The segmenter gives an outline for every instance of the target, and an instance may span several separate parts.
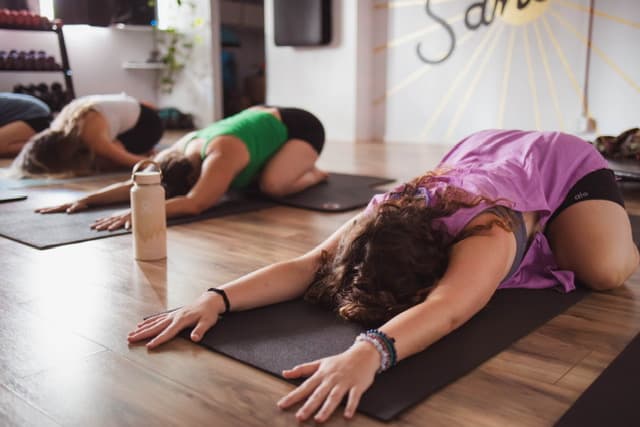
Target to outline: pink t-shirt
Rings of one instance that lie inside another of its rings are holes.
[[[445,171],[436,177],[436,184],[426,190],[425,199],[427,204],[437,196],[438,190],[448,186],[455,186],[471,193],[485,196],[491,199],[505,199],[497,203],[521,212],[538,211],[540,227],[543,231],[549,218],[564,200],[572,186],[585,175],[596,170],[609,167],[606,161],[592,145],[577,137],[557,132],[530,132],[511,130],[487,130],[472,134],[456,144],[437,166]],[[575,290],[574,273],[559,269],[544,233],[536,231],[517,270],[498,288],[533,288],[538,289],[554,287],[567,292]],[[460,209],[449,217],[441,219],[449,234],[454,237],[477,215],[487,208],[484,203],[474,207]],[[375,196],[367,208],[368,212],[390,196],[391,192]]]

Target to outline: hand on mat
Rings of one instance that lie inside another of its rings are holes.
[[[348,396],[347,402],[344,412],[346,418],[352,418],[359,403],[361,396],[370,386],[373,382],[376,372],[380,365],[380,357],[376,350],[368,343],[361,342],[355,344],[349,349],[343,353],[311,362],[299,365],[290,370],[283,371],[283,377],[290,378],[309,377],[306,381],[284,397],[278,402],[278,406],[283,409],[287,408],[298,402],[306,399],[305,403],[296,413],[296,418],[300,421],[306,420],[315,412],[314,421],[319,422],[325,422],[341,402],[344,396]]]
[[[127,338],[130,343],[141,341],[150,338],[154,338],[146,344],[147,349],[152,349],[174,338],[179,332],[188,327],[196,325],[191,334],[191,339],[196,342],[200,340],[207,330],[214,326],[218,318],[224,307],[218,294],[207,292],[199,297],[194,303],[174,311],[159,314],[146,319],[142,322],[138,323],[135,329],[129,333]]]
[[[91,226],[91,228],[100,231],[114,231],[121,228],[130,229],[131,227],[131,213],[129,209],[120,213],[112,215],[113,216],[97,219]]]
[[[63,204],[57,206],[40,208],[36,209],[35,212],[44,214],[53,213],[64,212],[69,213],[73,213],[85,210],[89,207],[88,204],[81,200],[77,201]]]

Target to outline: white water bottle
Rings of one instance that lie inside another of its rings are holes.
[[[135,259],[141,261],[151,261],[166,259],[166,224],[165,191],[161,184],[162,176],[158,164],[151,160],[142,160],[135,165],[132,172],[132,179],[133,185],[130,190],[133,245]],[[145,165],[155,165],[157,171],[141,170]]]

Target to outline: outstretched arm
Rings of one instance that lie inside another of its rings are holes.
[[[83,142],[93,150],[96,155],[104,164],[130,168],[140,161],[148,157],[131,153],[118,141],[113,139],[114,137],[110,136],[107,122],[101,114],[95,111],[89,111],[83,118],[84,121],[81,136]]]
[[[378,329],[394,338],[398,360],[403,359],[424,349],[462,325],[484,307],[509,269],[515,254],[515,239],[511,233],[495,226],[489,230],[462,240],[453,247],[448,268],[443,277],[425,301],[399,314]],[[348,397],[344,415],[349,418],[354,414],[362,394],[373,383],[377,369],[381,367],[381,358],[376,348],[367,342],[357,342],[351,348],[340,354],[295,367],[282,373],[287,378],[309,377],[306,381],[278,402],[280,408],[287,408],[300,401],[307,400],[295,415],[300,420],[304,420],[315,414],[314,419],[320,422],[325,421],[337,407],[345,395]],[[476,225],[490,218],[490,213],[480,216],[469,225]]]
[[[167,201],[166,212],[168,218],[189,215],[198,215],[216,204],[228,189],[233,179],[246,165],[249,157],[245,157],[245,148],[236,144],[219,144],[218,148],[207,156],[202,163],[200,175],[194,186],[186,195],[175,197]]]
[[[342,236],[356,219],[346,223],[325,241],[304,255],[291,260],[270,265],[219,287],[226,292],[233,311],[240,311],[288,300],[301,296],[312,282],[320,262],[323,250],[333,254]],[[221,296],[212,292],[206,292],[193,303],[173,312],[160,314],[138,324],[128,337],[129,342],[136,342],[152,338],[147,344],[149,350],[175,337],[181,330],[191,326],[196,326],[190,336],[193,341],[199,341],[207,330],[213,326],[224,309],[224,304]]]
[[[112,184],[73,202],[51,207],[47,207],[36,209],[36,212],[46,214],[60,212],[72,213],[84,210],[91,206],[96,206],[129,201],[129,190],[132,185],[131,180],[121,182]]]
[[[233,179],[241,169],[245,167],[248,161],[248,154],[242,144],[223,142],[217,145],[217,149],[208,155],[202,163],[200,175],[194,186],[186,195],[174,197],[166,201],[166,218],[197,215],[216,204],[229,187]],[[131,223],[131,214],[129,210],[119,214],[97,220],[91,227],[97,230],[116,230],[122,227],[128,228]]]

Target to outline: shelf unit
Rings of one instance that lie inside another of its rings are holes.
[[[33,72],[40,73],[44,72],[51,73],[63,73],[65,82],[65,88],[70,100],[75,99],[75,92],[72,79],[72,72],[70,68],[66,46],[63,33],[62,25],[53,24],[49,27],[43,28],[14,27],[10,26],[0,26],[0,30],[20,31],[53,32],[57,35],[62,64],[61,65],[61,69],[53,70],[31,70],[27,69],[17,70],[0,70],[3,72]]]
[[[151,62],[131,61],[127,61],[122,64],[123,69],[138,70],[161,70],[166,68],[165,64],[161,62]]]

